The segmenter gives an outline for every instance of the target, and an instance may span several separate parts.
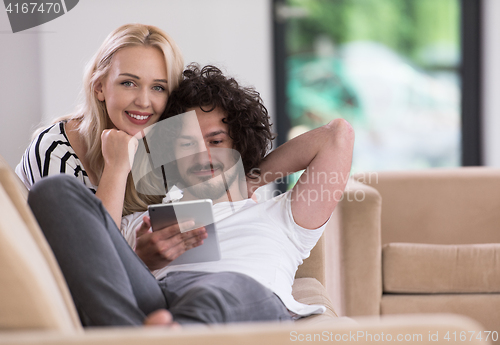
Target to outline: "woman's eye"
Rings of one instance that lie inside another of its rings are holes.
[[[165,91],[165,88],[162,86],[155,86],[152,88],[156,91],[161,92]]]
[[[134,85],[133,82],[129,81],[124,81],[126,82],[122,82],[121,84],[127,87],[130,87]]]
[[[220,140],[216,140],[209,142],[213,145],[218,145],[222,143],[224,141]]]

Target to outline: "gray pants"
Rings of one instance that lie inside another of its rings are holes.
[[[251,321],[290,320],[288,312],[279,298],[266,288],[248,276],[232,272],[211,273],[199,272],[173,272],[160,281],[156,280],[145,265],[130,247],[101,203],[82,183],[67,175],[59,175],[45,178],[35,184],[29,194],[28,202],[58,262],[67,283],[81,320],[84,326],[125,325],[141,325],[148,314],[159,309],[169,309],[175,320],[182,324],[193,323],[222,323]]]

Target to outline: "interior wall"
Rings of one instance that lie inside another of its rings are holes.
[[[29,143],[32,132],[40,123],[71,112],[75,105],[79,93],[84,66],[109,32],[120,25],[129,22],[143,22],[159,26],[171,34],[184,52],[186,62],[196,61],[203,64],[212,63],[224,67],[225,71],[240,79],[246,84],[254,85],[261,93],[269,109],[273,110],[272,56],[270,0],[167,0],[105,0],[86,0],[79,2],[75,8],[63,16],[36,28],[13,34],[5,11],[0,11],[0,103],[3,111],[0,117],[0,153],[11,166],[15,166]],[[496,133],[500,126],[500,43],[498,39],[500,32],[500,2],[496,0],[483,0],[483,106],[482,141],[485,165],[500,167],[500,136]]]
[[[16,34],[12,34],[7,12],[3,11],[3,4],[0,4],[0,50],[0,103],[2,110],[0,117],[0,154],[12,167],[17,163],[30,140],[32,131],[40,120],[42,115],[41,102],[40,55],[39,43],[40,35],[36,30]]]
[[[483,161],[486,166],[500,167],[500,61],[500,22],[498,19],[500,16],[500,1],[496,0],[483,0],[483,11],[482,15],[483,19],[483,41],[482,82],[482,133]]]
[[[2,82],[0,100],[7,112],[1,115],[0,136],[0,154],[5,157],[11,166],[15,166],[28,144],[31,133],[41,122],[48,123],[54,118],[70,113],[77,103],[84,67],[109,33],[122,24],[136,22],[154,25],[163,29],[173,37],[183,52],[186,63],[215,64],[229,75],[233,76],[244,85],[253,85],[260,92],[268,109],[273,110],[272,61],[271,0],[167,0],[85,0],[78,3],[76,7],[61,17],[35,28],[12,34],[6,13],[1,10],[0,21],[0,75]]]

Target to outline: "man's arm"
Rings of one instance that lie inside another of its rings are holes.
[[[285,150],[290,154],[283,154],[286,152],[278,152],[277,158],[289,167],[299,170],[306,169],[292,190],[291,199],[291,208],[294,219],[297,224],[308,229],[315,229],[323,225],[329,218],[341,197],[348,180],[351,166],[354,141],[354,131],[348,122],[342,119],[335,119],[326,125],[308,132],[296,138]]]

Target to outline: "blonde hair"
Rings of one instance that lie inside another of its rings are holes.
[[[184,63],[181,51],[171,37],[162,30],[154,26],[139,24],[127,24],[118,28],[109,34],[97,52],[90,61],[86,68],[83,79],[82,100],[74,114],[59,118],[53,122],[64,120],[78,120],[78,131],[85,143],[87,150],[86,156],[88,163],[87,168],[96,174],[99,183],[104,167],[101,144],[101,133],[106,129],[108,122],[108,115],[105,103],[98,100],[95,88],[97,83],[105,78],[110,69],[112,58],[117,51],[126,47],[137,46],[147,46],[159,48],[163,53],[167,69],[168,94],[177,88],[182,78]],[[161,196],[149,196],[137,193],[130,173],[127,182],[123,211],[123,215],[129,214],[133,212],[146,210],[149,204],[161,202]]]

